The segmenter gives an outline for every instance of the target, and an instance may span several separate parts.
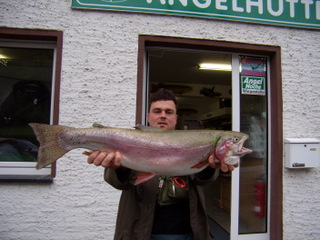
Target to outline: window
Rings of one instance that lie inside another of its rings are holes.
[[[35,166],[37,159],[37,154],[39,145],[32,130],[28,124],[32,122],[51,124],[57,124],[58,92],[60,78],[61,48],[62,35],[61,32],[51,31],[42,31],[11,29],[0,29],[0,179],[24,179],[51,180],[55,174],[54,167],[49,167],[36,171]]]

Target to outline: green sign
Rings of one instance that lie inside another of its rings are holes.
[[[241,90],[242,94],[255,95],[265,95],[265,78],[263,77],[241,76]]]
[[[176,15],[195,17],[211,18],[227,20],[231,20],[257,23],[273,25],[279,25],[293,27],[320,29],[320,0],[72,0],[72,7],[76,8],[93,9],[101,9],[119,11],[139,12],[148,13]]]

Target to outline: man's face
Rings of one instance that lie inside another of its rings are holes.
[[[174,130],[176,125],[178,116],[177,117],[175,103],[171,100],[162,100],[160,101],[152,102],[150,106],[150,110],[148,114],[148,121],[150,126],[163,129],[170,130]]]

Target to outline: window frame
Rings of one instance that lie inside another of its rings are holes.
[[[9,28],[0,28],[0,40],[4,42],[18,42],[22,47],[25,43],[28,48],[28,44],[36,45],[37,44],[45,46],[47,44],[54,46],[55,52],[55,57],[54,66],[52,91],[53,95],[51,97],[52,100],[51,105],[51,123],[55,125],[59,123],[59,111],[60,89],[62,54],[63,32],[54,30],[39,30],[31,29]],[[15,162],[1,162],[0,167],[1,171],[0,178],[1,181],[11,181],[15,180],[22,181],[49,181],[51,182],[56,175],[56,164],[54,163],[46,169],[42,170],[44,171],[34,169],[35,163]]]
[[[144,90],[146,66],[146,48],[151,46],[177,48],[181,48],[228,52],[232,53],[237,52],[242,54],[263,55],[267,56],[270,61],[270,91],[269,95],[270,117],[270,126],[272,126],[269,133],[270,139],[270,163],[269,167],[270,173],[270,199],[272,207],[270,207],[270,239],[283,239],[283,174],[282,170],[283,166],[283,119],[282,114],[283,110],[281,64],[281,48],[277,46],[252,44],[212,40],[197,39],[148,35],[139,35],[138,58],[137,89],[137,95],[136,123],[139,124],[143,123],[143,117],[146,110],[146,94]]]

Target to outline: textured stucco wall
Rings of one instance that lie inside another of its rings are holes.
[[[10,1],[0,0],[0,26],[24,28],[62,30],[64,34],[63,49],[60,113],[60,124],[82,127],[89,126],[95,121],[107,125],[121,127],[130,127],[134,125],[135,116],[138,34],[145,34],[198,38],[282,46],[282,66],[284,113],[284,137],[320,137],[319,99],[320,95],[319,63],[320,55],[320,32],[318,31],[191,18],[99,11],[71,10],[71,0],[47,1],[43,0],[33,1]],[[0,183],[0,239],[112,239],[118,202],[120,193],[109,186],[103,181],[103,169],[88,165],[80,150],[74,150],[58,161],[57,168],[57,176],[52,184],[22,183]],[[320,211],[320,199],[319,195],[320,169],[284,171],[284,240],[319,239],[320,233],[319,217]]]

